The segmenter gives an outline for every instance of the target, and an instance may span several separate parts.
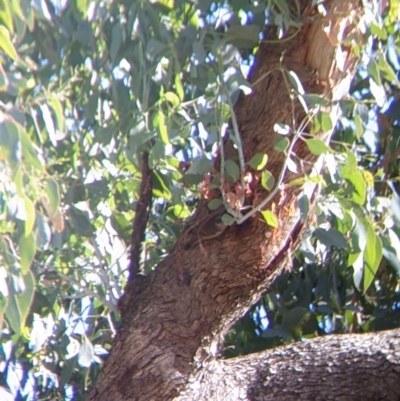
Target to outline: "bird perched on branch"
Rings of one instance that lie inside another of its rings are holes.
[[[223,222],[220,215],[212,215],[204,221],[199,224],[198,227],[194,227],[190,232],[196,236],[196,241],[194,244],[211,239],[216,238],[224,232],[227,227]]]

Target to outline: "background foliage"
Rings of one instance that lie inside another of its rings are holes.
[[[150,152],[150,166],[154,169],[153,190],[154,201],[141,257],[143,273],[152,270],[173,245],[185,220],[194,210],[204,176],[211,168],[211,160],[240,90],[247,92],[252,88],[244,79],[252,63],[265,25],[274,25],[283,41],[296,33],[301,23],[297,2],[249,1],[100,1],[0,0],[0,233],[1,399],[81,399],[96,377],[102,359],[107,355],[120,320],[116,305],[126,281],[127,249],[140,182],[140,154],[145,150]],[[350,46],[362,59],[349,95],[338,101],[342,112],[329,148],[311,140],[310,151],[324,155],[326,162],[322,174],[304,179],[320,183],[322,190],[314,220],[293,260],[293,267],[278,279],[268,293],[229,333],[224,353],[228,356],[250,352],[293,340],[331,333],[358,332],[399,327],[400,205],[398,192],[400,123],[399,80],[399,1],[377,7],[374,2],[365,2],[366,16],[356,21],[363,26],[363,39],[348,37],[343,45]],[[321,108],[325,100],[305,95],[302,100],[317,107],[312,132],[329,131],[333,123]],[[301,98],[301,84],[294,79],[292,91]],[[307,199],[303,199],[302,212],[307,215]],[[227,174],[236,175],[231,166]]]

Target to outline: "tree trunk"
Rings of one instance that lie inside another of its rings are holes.
[[[243,315],[287,264],[292,250],[301,238],[302,224],[297,201],[302,189],[298,186],[286,187],[282,184],[267,208],[275,208],[279,228],[268,227],[257,214],[242,224],[231,226],[219,237],[194,245],[189,245],[191,235],[189,229],[185,230],[168,257],[159,265],[154,273],[145,277],[138,276],[128,284],[122,305],[122,324],[110,355],[90,396],[89,400],[171,400],[187,387],[189,377],[197,372],[210,357],[217,354],[219,344],[233,323]],[[361,14],[360,3],[347,0],[335,0],[324,3],[329,13],[325,18],[317,17],[311,1],[299,1],[304,21],[301,29],[292,40],[261,44],[251,76],[254,92],[249,96],[241,96],[235,109],[247,162],[256,152],[268,153],[268,167],[277,181],[285,161],[285,154],[274,150],[275,135],[273,125],[279,122],[298,129],[306,114],[299,102],[294,100],[288,84],[288,75],[281,70],[295,71],[306,92],[323,95],[329,100],[336,100],[347,93],[356,65],[351,49],[341,46],[341,40],[352,30],[356,30],[353,16]],[[301,140],[297,142],[292,150],[302,162],[301,174],[310,172],[315,160]],[[214,362],[207,366],[225,370],[240,369],[249,360],[249,371],[256,368],[250,364],[252,360],[261,360],[262,355],[224,362]],[[264,374],[271,394],[278,388],[283,389],[283,384],[274,378],[272,372]],[[203,202],[198,208],[192,223],[200,225],[209,212]],[[256,205],[269,194],[260,188],[248,198],[248,203]],[[308,373],[323,375],[314,365],[299,367],[304,370],[304,380],[312,376]],[[304,391],[305,396],[319,387],[310,379]],[[286,384],[300,391],[299,378]],[[228,158],[237,158],[234,147],[225,151]],[[330,107],[331,119],[336,122],[336,109]],[[272,38],[274,29],[269,28],[266,32],[267,39]],[[293,388],[287,387],[285,391],[290,400]],[[305,353],[309,345],[295,345]],[[270,357],[283,350],[264,354],[264,358]],[[286,174],[284,182],[297,177]],[[329,391],[332,385],[325,383]]]
[[[400,329],[376,334],[352,335],[334,335],[325,337],[243,357],[226,360],[214,360],[204,364],[201,370],[195,374],[185,392],[180,395],[176,401],[218,401],[222,400],[237,401],[272,400],[276,401],[319,400],[352,401],[356,400],[371,401],[383,400],[388,401],[398,401],[400,397],[399,379],[400,375]]]

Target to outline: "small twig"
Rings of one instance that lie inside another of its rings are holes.
[[[254,207],[247,213],[236,220],[236,224],[241,224],[253,215],[258,212],[262,210],[273,198],[281,188],[285,174],[287,169],[288,161],[291,156],[295,143],[302,133],[302,131],[306,125],[306,121],[302,121],[304,122],[300,124],[299,130],[296,131],[287,151],[287,153],[281,170],[276,184],[272,191],[261,203]],[[307,120],[310,118],[312,117],[308,117]]]
[[[282,169],[281,170],[275,187],[271,193],[259,204],[253,208],[247,213],[238,219],[236,220],[237,224],[241,224],[253,215],[258,212],[262,210],[272,199],[281,188],[281,185],[283,181],[287,168],[288,161],[290,157],[295,143],[298,137],[298,134],[296,134],[291,143],[287,152]]]
[[[245,197],[244,198],[245,188],[244,176],[245,170],[245,165],[243,149],[242,142],[235,113],[231,99],[227,90],[226,89],[226,94],[231,113],[232,126],[236,141],[237,148],[239,159],[240,173],[240,177],[241,187],[243,191],[243,195],[242,195],[240,200],[241,206],[243,206]]]
[[[140,272],[140,254],[141,244],[144,239],[147,223],[152,201],[152,171],[149,166],[148,162],[149,158],[149,153],[145,150],[142,155],[142,173],[140,195],[136,207],[131,238],[131,246],[128,282],[133,280]]]
[[[220,143],[219,142],[220,156],[220,174],[221,192],[223,203],[224,206],[227,212],[234,216],[238,214],[237,213],[229,204],[229,203],[226,198],[225,189],[225,158],[223,140],[224,134],[222,131],[225,127],[225,132],[228,128],[228,125],[223,123],[220,129],[219,137]]]

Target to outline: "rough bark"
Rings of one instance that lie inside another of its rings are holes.
[[[400,330],[372,334],[329,336],[243,357],[226,360],[213,360],[203,364],[202,368],[192,379],[185,392],[178,397],[176,401],[247,401],[269,400],[280,401],[305,400],[325,401],[332,400],[338,401],[371,400],[399,401],[400,397],[399,379],[400,375]]]
[[[170,255],[159,265],[154,273],[146,277],[138,276],[128,284],[122,304],[122,324],[111,353],[90,396],[89,400],[169,400],[179,395],[189,380],[206,359],[217,353],[218,345],[234,322],[244,314],[259,297],[286,264],[294,245],[298,241],[302,226],[297,201],[301,187],[282,187],[268,206],[274,207],[279,220],[278,229],[270,228],[256,215],[243,224],[230,227],[219,237],[194,246],[188,246],[189,230],[185,230]],[[347,31],[354,28],[348,14],[361,12],[359,3],[346,0],[335,0],[325,3],[330,15],[325,19],[315,18],[310,1],[302,0],[301,6],[305,23],[300,31],[292,40],[279,43],[262,43],[251,76],[251,82],[256,83],[252,95],[240,98],[235,110],[242,138],[246,161],[257,152],[266,152],[269,158],[268,168],[277,179],[284,163],[284,154],[274,150],[275,134],[273,130],[274,123],[299,124],[306,115],[299,103],[292,100],[287,85],[287,78],[277,69],[282,67],[297,74],[307,92],[325,95],[329,99],[336,99],[347,92],[354,70],[353,57],[339,44]],[[305,172],[309,172],[315,161],[301,141],[293,148]],[[209,212],[205,204],[200,204],[192,223],[200,225]],[[247,201],[257,205],[267,194],[258,188]],[[237,157],[233,148],[227,151],[228,157]],[[330,110],[335,121],[335,109]]]

